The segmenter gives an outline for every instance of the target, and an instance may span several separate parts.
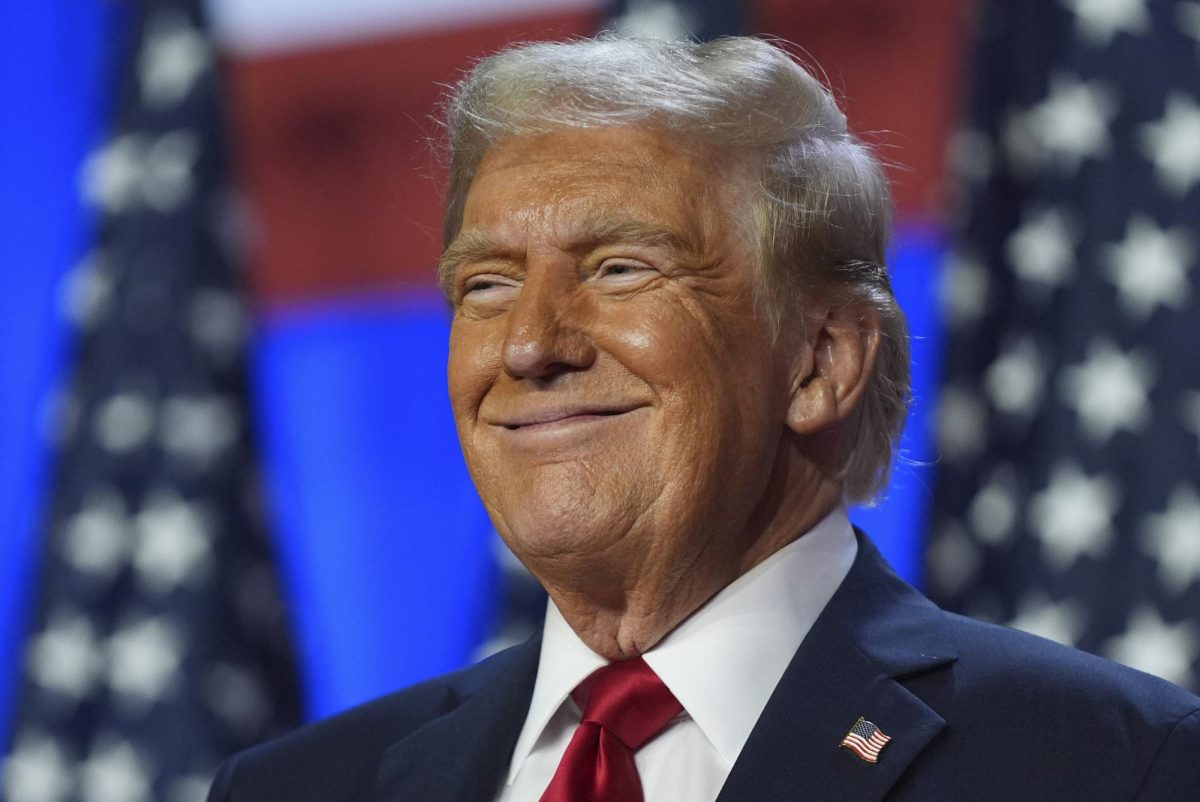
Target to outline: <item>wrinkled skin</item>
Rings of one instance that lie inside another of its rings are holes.
[[[450,345],[449,388],[460,439],[473,479],[502,537],[548,590],[570,624],[595,651],[613,660],[644,652],[722,587],[811,526],[839,501],[840,489],[815,452],[827,447],[827,434],[853,410],[870,354],[838,356],[870,345],[870,338],[842,334],[827,315],[813,317],[807,332],[786,331],[776,339],[754,301],[749,211],[750,166],[715,169],[718,156],[680,138],[644,129],[621,127],[564,131],[509,140],[488,152],[468,192],[461,231],[442,259],[443,280],[455,309]]]

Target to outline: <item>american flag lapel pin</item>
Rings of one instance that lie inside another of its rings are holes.
[[[877,764],[881,750],[890,742],[891,737],[887,735],[873,723],[860,716],[840,743],[840,747],[849,749],[858,757],[866,763]]]

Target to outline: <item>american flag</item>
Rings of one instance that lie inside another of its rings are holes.
[[[18,719],[3,765],[3,798],[12,802],[203,802],[212,773],[225,755],[300,723],[299,694],[285,622],[257,506],[242,347],[247,328],[228,245],[236,204],[225,186],[214,51],[200,23],[198,4],[187,0],[147,0],[135,5],[138,21],[114,131],[82,168],[81,191],[100,217],[99,241],[65,286],[63,298],[76,330],[76,369],[50,428],[57,443],[58,474],[47,526],[39,592],[27,643]]]
[[[850,750],[861,759],[869,763],[877,763],[882,749],[890,742],[891,738],[882,732],[875,724],[860,717],[843,739],[840,746]]]
[[[961,180],[959,242],[947,275],[948,358],[939,415],[940,471],[928,568],[929,591],[943,606],[1001,622],[1100,654],[1200,690],[1200,135],[1200,3],[1193,0],[1008,0],[980,4],[968,127],[955,138],[955,160]]]

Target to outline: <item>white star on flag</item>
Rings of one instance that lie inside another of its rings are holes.
[[[1006,243],[1006,254],[1016,273],[1023,279],[1036,285],[1052,288],[1059,286],[1077,271],[1076,256],[1076,237],[1073,224],[1069,223],[1063,212],[1053,208],[1047,208],[1026,217],[1019,228],[1012,233]]]
[[[139,195],[142,171],[141,162],[145,145],[145,136],[138,134],[125,134],[116,137],[87,157],[81,169],[81,194],[88,201],[113,214],[119,214],[125,211]]]
[[[945,458],[952,461],[965,459],[978,452],[983,446],[987,414],[983,404],[975,394],[965,388],[951,385],[943,388],[938,401],[937,426],[937,439],[939,448]]]
[[[83,802],[149,802],[151,790],[151,768],[133,745],[126,741],[113,739],[100,739],[107,742],[92,751],[82,768],[81,790]]]
[[[185,16],[168,12],[157,15],[149,25],[147,38],[139,55],[138,70],[143,99],[149,106],[160,108],[178,103],[188,94],[198,78],[209,69],[211,58],[211,49],[206,39],[187,20]]]
[[[1196,257],[1197,249],[1184,226],[1165,231],[1147,216],[1138,214],[1130,218],[1125,239],[1120,243],[1106,247],[1103,258],[1106,277],[1116,285],[1123,306],[1139,320],[1144,320],[1160,305],[1178,309],[1186,308],[1191,294],[1187,273]]]
[[[976,255],[956,250],[948,258],[940,273],[938,289],[938,301],[951,329],[975,322],[981,317],[986,309],[990,283],[987,269]]]
[[[156,411],[153,402],[144,394],[130,391],[118,393],[101,402],[94,413],[93,427],[97,440],[103,448],[112,453],[120,454],[129,452],[144,445],[153,431]]]
[[[65,802],[74,788],[74,778],[73,767],[55,740],[46,736],[26,734],[19,738],[13,750],[3,762],[3,780],[4,798],[13,802]]]
[[[60,306],[74,325],[82,329],[92,328],[112,306],[114,287],[110,268],[100,249],[92,249],[65,276],[59,288]]]
[[[105,657],[90,618],[74,612],[60,611],[52,615],[46,627],[32,639],[27,648],[26,657],[32,677],[43,687],[77,700],[82,699],[90,693],[96,684],[104,665]]]
[[[1042,398],[1046,376],[1044,360],[1036,343],[1031,337],[1024,336],[1014,345],[1004,350],[988,368],[984,376],[984,386],[993,405],[1002,412],[1026,416],[1035,412]]]
[[[233,399],[217,395],[203,396],[180,395],[168,398],[163,403],[160,427],[160,443],[168,454],[195,469],[206,468],[234,445],[240,432],[241,421],[238,406]]]
[[[1200,106],[1192,96],[1176,91],[1167,96],[1163,118],[1156,122],[1143,125],[1140,130],[1141,137],[1140,144],[1144,155],[1155,165],[1157,181],[1177,197],[1182,197],[1192,190],[1200,180]]]
[[[1200,497],[1193,486],[1181,484],[1172,491],[1167,508],[1163,513],[1149,515],[1142,525],[1142,545],[1146,552],[1158,561],[1161,580],[1166,589],[1177,594],[1183,592],[1200,579]]]
[[[968,537],[962,526],[956,522],[945,523],[927,550],[927,559],[930,567],[931,579],[943,593],[959,593],[977,575],[981,561],[980,549],[976,541]]]
[[[244,308],[239,298],[228,291],[204,290],[197,292],[188,312],[188,333],[214,361],[223,366],[227,365],[241,353],[249,326]]]
[[[671,40],[689,37],[692,33],[696,22],[685,8],[678,3],[667,0],[628,0],[625,13],[612,20],[610,24],[613,29],[626,35],[641,38]]]
[[[194,190],[194,170],[200,151],[200,139],[194,131],[187,129],[177,129],[164,134],[153,141],[145,152],[144,171],[142,185],[142,197],[147,206],[161,213],[172,212],[190,198]]]
[[[994,470],[987,481],[972,500],[967,512],[971,527],[982,543],[991,547],[1007,542],[1018,514],[1017,497],[1017,479],[1010,465],[1001,465]]]
[[[80,573],[110,581],[126,563],[132,543],[131,523],[128,518],[123,496],[114,487],[99,485],[88,491],[78,512],[64,522],[61,549],[64,558]]]
[[[1017,616],[1008,622],[1008,626],[1071,646],[1077,644],[1086,627],[1085,612],[1079,603],[1069,599],[1056,602],[1041,594],[1025,600],[1019,607]]]
[[[1200,651],[1200,634],[1194,624],[1186,620],[1173,624],[1166,623],[1158,611],[1151,606],[1141,606],[1133,613],[1125,633],[1110,640],[1105,646],[1105,654],[1116,661],[1179,684],[1188,685],[1192,678],[1191,666]]]
[[[1098,559],[1106,554],[1114,536],[1113,519],[1119,504],[1119,485],[1107,475],[1089,476],[1071,461],[1056,466],[1045,489],[1035,495],[1029,505],[1030,525],[1041,541],[1047,562],[1058,571],[1068,570],[1084,554]]]
[[[1150,21],[1145,5],[1145,0],[1060,0],[1061,3],[1076,14],[1076,27],[1081,37],[1096,46],[1106,46],[1119,33],[1139,34],[1144,33],[1149,29]]]
[[[112,636],[108,644],[109,660],[109,685],[116,691],[131,700],[141,703],[154,703],[173,689],[182,660],[183,641],[176,627],[168,622],[157,618],[148,618],[123,627]]]
[[[1049,95],[1027,112],[1027,130],[1040,150],[1038,160],[1058,165],[1071,174],[1076,172],[1083,160],[1105,157],[1110,153],[1112,144],[1109,127],[1120,107],[1110,86],[1098,81],[1086,82],[1071,74],[1058,74],[1051,79]]]
[[[136,518],[138,541],[133,557],[134,565],[142,582],[154,592],[165,593],[197,578],[209,563],[211,549],[210,536],[204,514],[196,505],[185,501],[172,491],[163,489],[152,493]]]
[[[1064,403],[1077,411],[1082,432],[1095,443],[1104,444],[1119,430],[1138,432],[1148,424],[1151,414],[1148,394],[1156,373],[1148,355],[1138,352],[1122,352],[1105,339],[1098,339],[1089,344],[1087,357],[1083,363],[1064,368],[1059,378],[1058,389]]]

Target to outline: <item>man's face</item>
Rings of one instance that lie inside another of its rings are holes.
[[[442,261],[455,312],[450,341],[449,389],[459,434],[471,474],[500,534],[537,575],[552,563],[559,570],[607,570],[615,591],[647,576],[669,579],[695,570],[731,579],[753,536],[753,523],[771,503],[768,483],[785,430],[790,367],[756,308],[748,210],[749,170],[675,137],[638,128],[571,130],[510,140],[487,153],[468,192],[461,231]]]

